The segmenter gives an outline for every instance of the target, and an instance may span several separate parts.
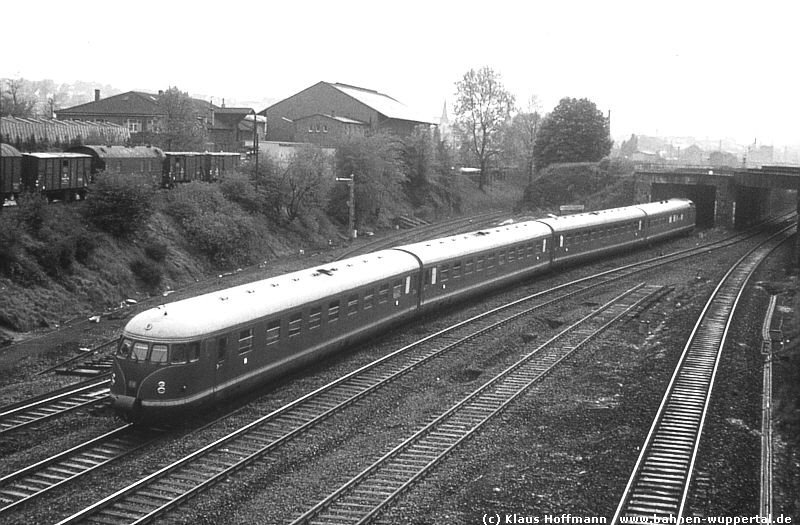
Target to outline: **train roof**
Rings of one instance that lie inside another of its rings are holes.
[[[209,153],[205,152],[191,152],[169,151],[165,151],[164,153],[165,155],[176,156],[197,156],[206,155]]]
[[[161,158],[164,154],[160,148],[148,146],[137,146],[133,147],[121,146],[88,145],[76,146],[68,148],[68,152],[85,153],[96,156],[103,159],[110,158]]]
[[[630,207],[615,208],[564,216],[543,218],[537,221],[551,226],[555,232],[568,231],[580,228],[604,225],[610,223],[615,223],[620,221],[641,219],[646,217],[645,212],[636,206],[628,206]]]
[[[466,255],[473,254],[477,252],[544,237],[552,234],[551,229],[537,221],[525,221],[481,230],[397,247],[394,249],[406,251],[415,255],[426,265],[435,264],[444,260]]]
[[[174,302],[144,311],[129,321],[124,330],[126,336],[142,339],[175,342],[194,340],[235,327],[278,312],[339,295],[348,290],[368,285],[405,273],[418,271],[419,263],[409,254],[395,250],[384,250],[369,254],[326,264],[199,296]]]
[[[27,153],[23,154],[25,156],[38,158],[42,159],[55,158],[91,158],[91,156],[86,154],[73,153],[67,152],[35,152],[31,153]]]
[[[4,157],[21,157],[22,155],[17,149],[10,145],[4,143],[0,143],[0,154]]]
[[[578,214],[541,219],[538,221],[551,225],[556,232],[568,231],[579,228],[598,226],[621,221],[642,219],[653,214],[687,209],[693,206],[692,200],[684,199],[669,199],[669,200],[589,212]]]
[[[694,207],[694,203],[688,199],[676,199],[667,200],[640,204],[636,206],[648,214],[663,213],[673,211],[677,211],[692,208]]]

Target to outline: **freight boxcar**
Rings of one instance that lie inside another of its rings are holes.
[[[6,200],[14,200],[22,190],[22,181],[21,177],[22,169],[22,154],[15,148],[6,144],[0,144],[0,204]]]
[[[50,200],[72,200],[85,198],[91,175],[91,159],[89,155],[65,152],[63,153],[26,153],[22,155],[22,184],[25,189],[31,191],[39,191]]]
[[[242,156],[238,153],[228,152],[213,152],[206,154],[206,166],[207,180],[212,181],[218,180],[222,176],[238,167]]]
[[[162,182],[165,187],[172,187],[177,183],[208,180],[206,168],[206,154],[195,152],[164,152],[163,171]]]
[[[121,146],[87,145],[67,148],[68,152],[90,155],[92,161],[91,172],[93,179],[99,172],[112,173],[136,176],[142,179],[156,184],[160,182],[163,168],[164,154],[162,150],[156,147],[146,146],[127,147]]]

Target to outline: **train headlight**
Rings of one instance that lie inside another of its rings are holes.
[[[161,395],[165,394],[166,390],[166,386],[165,381],[159,381],[157,385],[157,393]]]

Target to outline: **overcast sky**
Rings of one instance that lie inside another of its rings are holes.
[[[613,137],[635,134],[685,135],[771,145],[798,144],[800,59],[800,4],[797,0],[721,1],[601,1],[409,0],[390,2],[337,0],[181,2],[142,0],[132,2],[43,0],[36,2],[4,2],[0,76],[38,80],[49,78],[58,82],[95,81],[127,91],[133,89],[156,91],[173,85],[190,93],[231,100],[282,99],[321,80],[351,84],[384,92],[438,121],[445,99],[451,112],[456,83],[468,69],[488,65],[498,72],[521,106],[534,94],[544,112],[551,111],[562,97],[590,98],[604,114],[611,110]]]

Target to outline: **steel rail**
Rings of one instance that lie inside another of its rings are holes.
[[[41,371],[36,374],[39,375],[43,375],[49,372],[61,369],[67,369],[77,361],[82,361],[96,354],[107,347],[112,345],[117,342],[117,339],[113,339],[104,342],[98,345],[94,348],[82,354],[77,355]],[[91,374],[95,376],[100,374]]]
[[[771,295],[762,325],[762,341],[761,352],[764,358],[762,376],[762,412],[761,435],[761,460],[760,493],[759,507],[761,516],[771,518],[772,512],[773,451],[772,420],[772,344],[770,328],[777,301],[777,295]]]
[[[547,341],[464,398],[293,521],[291,525],[312,524],[362,524],[370,521],[453,451],[458,446],[550,372],[561,362],[629,314],[635,308],[660,291],[661,287],[639,284],[616,297]]]
[[[30,399],[20,404],[4,408],[0,414],[0,435],[9,432],[18,430],[73,411],[109,400],[109,387],[110,379],[102,377],[89,381],[85,381],[45,395]]]
[[[722,351],[737,304],[751,275],[766,256],[789,237],[788,232],[795,226],[789,226],[758,245],[738,260],[725,275],[712,293],[691,333],[667,388],[611,523],[618,524],[621,518],[638,520],[642,523],[664,523],[666,519],[680,523],[685,509],[700,442]]]
[[[0,478],[0,516],[22,504],[42,495],[52,489],[75,480],[88,473],[147,445],[163,434],[163,431],[138,428],[128,424],[46,459]]]
[[[136,504],[122,503],[123,510],[111,510],[104,519],[113,520],[115,512],[119,522],[141,523],[152,520],[236,471],[263,457],[267,453],[364,396],[422,363],[461,344],[457,341],[438,349],[421,350],[417,355],[409,355],[410,350],[449,334],[453,331],[541,296],[575,286],[575,290],[489,325],[461,339],[462,343],[520,316],[567,297],[579,294],[609,283],[612,279],[604,280],[592,285],[588,276],[518,300],[473,317],[397,350],[338,379],[247,425],[215,442],[129,486],[64,520],[60,524],[77,523],[112,506],[130,494]],[[159,482],[170,475],[186,488],[181,490]],[[181,471],[195,461],[202,466],[203,474]],[[673,262],[668,255],[657,259],[657,265]],[[680,258],[688,256],[686,252],[698,252],[697,248],[681,252]],[[158,500],[158,506],[144,502],[148,498]],[[609,270],[597,275],[606,277],[616,270]],[[405,361],[401,364],[391,362],[397,356]],[[205,462],[203,456],[220,454]],[[139,508],[140,512],[134,518],[132,508]],[[238,442],[231,446],[232,442],[240,438],[245,443]],[[148,490],[148,486],[157,487],[155,491]],[[623,268],[628,269],[637,265],[633,264]],[[139,490],[143,497],[134,495]],[[709,251],[705,248],[698,253]]]

